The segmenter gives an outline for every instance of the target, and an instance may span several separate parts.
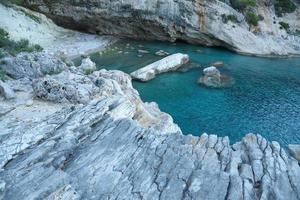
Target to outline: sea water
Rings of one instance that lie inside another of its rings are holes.
[[[163,50],[171,54],[180,52],[190,55],[190,63],[181,70],[176,72],[165,73],[146,83],[133,81],[134,87],[138,90],[143,101],[149,102],[153,101],[157,102],[161,110],[170,114],[174,120],[181,128],[184,134],[200,135],[205,132],[209,134],[216,134],[220,136],[229,136],[232,143],[241,139],[245,134],[250,133],[260,134],[268,139],[277,141],[284,145],[292,143],[300,144],[300,58],[262,58],[239,55],[224,49],[216,48],[210,48],[180,43],[146,42],[122,40],[101,54],[98,53],[91,55],[91,59],[96,63],[99,69],[116,69],[129,73],[147,65],[162,58],[154,54],[157,50]],[[202,70],[218,60],[224,62],[224,66],[219,67],[220,73],[230,76],[234,79],[234,83],[231,87],[219,89],[208,88],[197,83],[198,78],[202,75]],[[150,53],[139,53],[138,50],[146,50]]]

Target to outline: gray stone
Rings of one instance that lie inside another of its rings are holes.
[[[11,87],[6,83],[0,80],[0,94],[2,94],[3,95],[5,99],[12,99],[16,97],[15,93]]]
[[[15,57],[7,57],[2,60],[4,64],[0,65],[0,68],[9,76],[16,79],[27,77],[32,78],[36,78],[41,77],[47,74],[56,74],[61,72],[67,68],[66,64],[63,62],[58,58],[52,55],[46,53],[40,52],[42,53],[21,53],[19,54]]]
[[[88,57],[86,58],[85,58],[81,61],[81,65],[78,68],[82,70],[85,73],[90,73],[96,70],[96,64]]]
[[[221,75],[220,71],[215,67],[213,66],[206,68],[203,71],[203,76],[200,77],[198,81],[198,83],[202,84],[208,87],[217,88],[228,87],[232,85],[233,83],[233,79],[230,77],[226,75]]]
[[[300,163],[300,145],[296,145],[290,144],[289,146],[288,144],[288,148],[292,156]]]

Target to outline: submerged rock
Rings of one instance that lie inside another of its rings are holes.
[[[221,75],[220,71],[215,67],[213,66],[206,68],[203,70],[203,74],[205,74],[199,78],[198,83],[202,84],[208,87],[219,88],[232,86],[233,82],[232,78],[226,75]]]
[[[213,63],[210,65],[216,67],[220,67],[224,66],[224,62],[220,61],[217,61]]]
[[[160,51],[155,52],[155,55],[160,56],[168,56],[169,54],[169,53],[162,50],[158,50]]]
[[[189,62],[189,56],[185,54],[177,53],[164,58],[151,64],[144,67],[135,71],[130,74],[132,78],[141,81],[145,82],[155,78],[156,75],[159,74],[171,71],[175,71],[183,65]]]
[[[140,49],[139,48],[138,53],[145,54],[151,53],[149,51]]]

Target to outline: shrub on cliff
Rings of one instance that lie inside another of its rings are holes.
[[[31,45],[28,40],[24,39],[22,39],[18,41],[14,41],[9,38],[9,34],[5,30],[0,28],[0,48],[10,54],[14,56],[21,52],[28,52],[41,51],[43,50],[41,46],[39,45]]]
[[[280,24],[280,29],[284,29],[288,32],[289,32],[290,26],[288,23],[282,21],[278,23]]]
[[[248,7],[252,7],[256,6],[256,0],[230,0],[230,2],[233,8],[237,9],[238,10],[243,10],[247,8]]]
[[[226,22],[230,21],[234,23],[237,23],[238,21],[235,15],[231,15],[230,13],[230,15],[222,14],[221,17],[222,17],[222,21],[225,23],[228,23]]]
[[[275,5],[275,11],[276,15],[280,17],[284,15],[283,14],[287,13],[291,13],[295,11],[297,7],[296,6],[291,0],[275,0],[274,7]]]
[[[252,12],[248,12],[246,15],[246,19],[247,23],[254,26],[258,26],[258,22],[264,19],[263,18],[263,17],[259,15],[256,15],[256,14]]]

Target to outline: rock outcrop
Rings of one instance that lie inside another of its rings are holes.
[[[23,78],[5,82],[16,91],[16,103],[11,108],[12,101],[0,100],[0,197],[11,200],[28,199],[62,199],[66,200],[89,199],[206,199],[218,200],[260,199],[296,200],[300,198],[300,167],[297,161],[276,142],[269,142],[260,135],[248,134],[241,141],[231,145],[228,137],[220,137],[204,134],[199,137],[189,135],[184,136],[168,114],[161,112],[156,103],[142,103],[138,94],[132,87],[130,76],[122,72],[102,70],[86,75],[74,67],[55,75],[45,75],[32,80],[31,73],[26,73]],[[75,94],[84,94],[87,96],[69,94],[67,87],[74,87]],[[21,102],[27,93],[32,103]]]
[[[96,63],[95,63],[88,57],[84,59],[83,59],[80,66],[79,65],[79,69],[83,71],[83,72],[87,74],[96,70]]]
[[[144,67],[135,71],[130,74],[132,78],[141,81],[145,82],[155,78],[156,75],[167,72],[174,71],[178,70],[180,67],[189,62],[189,56],[185,54],[177,53],[172,55],[171,55],[164,58],[151,64]]]
[[[204,75],[199,78],[198,83],[202,84],[208,87],[217,88],[229,87],[230,86],[233,84],[233,79],[230,77],[226,75],[221,74],[219,70],[216,67],[212,66],[204,69],[203,72]]]
[[[18,79],[26,77],[31,78],[36,78],[41,77],[47,74],[57,74],[67,69],[67,68],[66,64],[55,56],[46,53],[40,52],[42,53],[21,53],[19,54],[15,57],[7,57],[3,59],[2,60],[0,67],[7,75],[13,78]]]
[[[26,0],[25,5],[32,9],[43,13],[50,17],[59,24],[68,27],[95,33],[107,35],[114,35],[139,39],[169,41],[183,40],[195,44],[202,44],[210,46],[222,46],[241,53],[265,56],[284,55],[300,55],[300,38],[297,34],[300,29],[300,23],[299,19],[300,13],[299,8],[290,13],[278,15],[273,1],[263,0],[256,1],[256,5],[248,9],[243,9],[249,12],[244,12],[233,8],[232,1],[204,0],[157,0],[151,1],[129,0],[97,0],[90,2],[79,0],[75,2],[73,0],[57,1],[31,0]]]

